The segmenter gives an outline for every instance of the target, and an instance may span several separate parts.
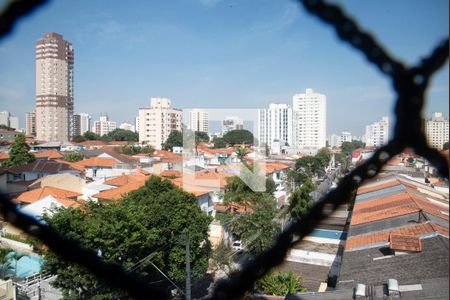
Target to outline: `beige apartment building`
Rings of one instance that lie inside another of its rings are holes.
[[[444,117],[443,112],[434,112],[431,117],[425,121],[425,131],[427,139],[429,145],[439,150],[443,149],[443,144],[449,141],[449,119]]]
[[[35,136],[36,134],[36,121],[35,112],[26,112],[25,119],[25,132],[27,136]]]
[[[170,99],[164,98],[151,98],[150,103],[150,108],[139,108],[139,142],[148,144],[159,150],[162,148],[162,144],[166,141],[171,132],[175,130],[180,131],[182,130],[182,110],[178,109],[172,108]]]
[[[74,78],[73,74],[74,58],[74,50],[70,42],[65,41],[61,34],[53,33],[46,33],[44,37],[36,42],[36,108],[35,112],[36,132],[36,137],[38,140],[53,141],[67,141],[73,136],[73,120],[74,100],[73,96]]]

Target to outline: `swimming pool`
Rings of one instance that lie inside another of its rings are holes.
[[[30,254],[20,258],[17,262],[17,266],[16,277],[20,278],[24,278],[38,273],[41,271],[42,262],[41,258],[35,255]],[[16,261],[14,259],[10,259],[10,260],[11,265],[14,269],[16,265]],[[14,270],[11,270],[7,273],[10,273],[10,275],[14,275]]]
[[[334,230],[320,229],[316,229],[308,236],[314,237],[327,238],[332,239],[345,240],[347,237],[347,232]]]

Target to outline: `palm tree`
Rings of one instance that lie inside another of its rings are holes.
[[[11,254],[12,250],[7,248],[0,248],[0,277],[1,279],[5,279],[9,270],[12,270],[13,268],[11,261]]]
[[[243,161],[243,158],[246,156],[247,152],[245,147],[239,146],[241,147],[235,147],[234,149],[238,159],[241,161]]]

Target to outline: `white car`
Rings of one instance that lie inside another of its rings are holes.
[[[236,240],[238,241],[234,241],[232,245],[233,250],[238,251],[242,251],[243,249],[242,244],[240,240]]]

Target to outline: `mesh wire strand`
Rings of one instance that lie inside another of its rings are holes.
[[[362,55],[383,74],[391,79],[393,88],[396,94],[394,138],[386,145],[378,149],[372,157],[343,178],[338,187],[330,192],[315,204],[303,219],[294,221],[278,236],[272,246],[249,262],[238,272],[234,273],[227,279],[216,282],[211,292],[205,299],[239,299],[244,297],[247,292],[252,290],[255,282],[270,271],[274,267],[282,263],[288,251],[292,246],[314,230],[317,225],[328,216],[322,212],[326,204],[332,204],[332,212],[350,199],[355,189],[367,179],[375,177],[390,158],[409,147],[432,163],[438,170],[439,175],[449,179],[448,158],[443,157],[437,150],[428,146],[422,124],[421,114],[425,99],[424,94],[432,75],[448,61],[448,38],[440,43],[435,49],[416,66],[408,67],[391,57],[388,52],[379,45],[374,37],[365,31],[337,5],[333,5],[320,0],[298,0],[305,10],[333,28],[340,39],[351,46]],[[94,251],[84,248],[76,241],[65,238],[44,224],[18,211],[17,207],[5,194],[0,194],[0,206],[5,220],[37,238],[65,260],[82,265],[100,280],[112,287],[123,290],[135,299],[165,299],[170,297],[166,291],[152,287],[135,274],[127,272],[120,265],[104,262]],[[20,18],[29,14],[47,2],[46,0],[17,0],[8,2],[0,13],[0,41],[10,34]],[[294,242],[293,239],[294,234],[300,238]]]

